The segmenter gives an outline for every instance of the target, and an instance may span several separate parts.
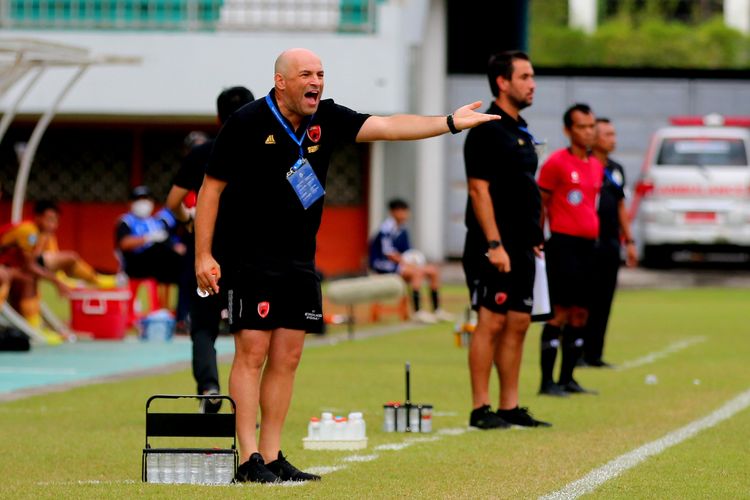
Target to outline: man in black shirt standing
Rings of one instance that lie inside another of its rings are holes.
[[[181,285],[187,289],[188,305],[190,313],[190,332],[192,343],[192,371],[197,384],[197,394],[220,394],[219,376],[216,357],[215,342],[218,335],[222,311],[225,307],[226,298],[219,295],[199,297],[195,294],[197,284],[194,271],[195,249],[192,227],[195,208],[195,198],[201,186],[214,141],[208,140],[191,148],[176,175],[166,201],[166,205],[185,226],[187,230],[184,240],[187,247],[186,264],[189,268]],[[252,92],[246,88],[241,86],[224,89],[217,98],[217,114],[219,123],[223,124],[237,109],[254,100]],[[222,399],[200,399],[200,409],[202,413],[216,413],[220,410]]]
[[[495,100],[486,113],[500,115],[503,119],[479,126],[468,133],[464,149],[469,195],[466,212],[467,233],[463,261],[473,309],[478,310],[478,323],[472,335],[469,350],[469,364],[474,408],[470,416],[470,425],[481,429],[500,428],[516,425],[534,427],[551,425],[533,418],[526,409],[518,407],[518,388],[524,338],[531,321],[536,255],[541,255],[543,235],[540,225],[541,200],[535,177],[538,162],[534,139],[518,112],[532,104],[535,87],[533,68],[525,52],[512,51],[496,54],[489,59],[488,78]],[[493,413],[490,406],[489,381],[493,360],[498,372],[500,381],[500,396],[498,412]]]
[[[235,335],[235,355],[230,376],[230,392],[237,404],[237,426],[242,463],[237,472],[238,481],[270,482],[316,480],[320,477],[300,471],[290,464],[280,450],[282,427],[290,404],[295,373],[302,354],[305,332],[321,331],[322,319],[320,283],[314,267],[316,235],[321,221],[324,190],[330,158],[335,148],[341,144],[382,140],[413,140],[459,131],[499,117],[474,112],[481,103],[464,106],[448,117],[405,115],[382,117],[359,113],[321,98],[325,76],[320,58],[307,49],[289,49],[276,59],[273,90],[263,99],[259,99],[238,111],[226,122],[216,141],[198,198],[196,222],[196,275],[200,288],[216,294],[220,286],[227,290],[230,328]],[[256,443],[255,424],[259,404],[261,411],[261,432]]]
[[[596,118],[596,137],[592,152],[605,168],[604,177],[599,199],[598,212],[600,227],[599,237],[595,249],[594,262],[592,302],[586,327],[583,361],[583,365],[595,367],[611,367],[603,358],[604,339],[616,287],[621,258],[621,241],[625,242],[627,267],[634,267],[637,262],[637,255],[625,203],[625,176],[623,167],[608,156],[616,149],[616,132],[614,126],[608,118]]]

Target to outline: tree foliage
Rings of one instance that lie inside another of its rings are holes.
[[[567,26],[567,2],[556,0],[535,0],[532,2],[529,46],[535,65],[550,67],[639,67],[717,69],[750,69],[750,38],[724,24],[715,0],[704,0],[688,2],[684,0],[600,0],[599,9],[601,19],[595,33],[590,35]]]

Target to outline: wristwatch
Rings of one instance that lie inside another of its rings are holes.
[[[492,240],[488,241],[488,248],[491,249],[496,249],[502,246],[502,242],[499,240]]]

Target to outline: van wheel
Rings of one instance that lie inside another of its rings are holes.
[[[661,246],[652,246],[646,245],[643,249],[643,253],[642,264],[644,267],[656,269],[663,269],[671,267],[672,263],[672,248]]]

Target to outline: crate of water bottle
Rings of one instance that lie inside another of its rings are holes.
[[[430,404],[418,404],[394,402],[389,402],[384,405],[384,421],[383,430],[386,432],[418,432],[425,433],[432,432],[432,426],[433,406]]]
[[[303,447],[306,449],[351,450],[363,449],[367,447],[366,425],[361,412],[350,412],[348,417],[334,416],[332,412],[323,412],[320,418],[312,417],[308,425],[308,435],[303,440]]]
[[[228,484],[233,481],[236,461],[235,451],[231,450],[195,449],[175,449],[161,448],[157,449],[145,450],[144,455],[145,464],[143,481],[151,483],[191,484]]]

